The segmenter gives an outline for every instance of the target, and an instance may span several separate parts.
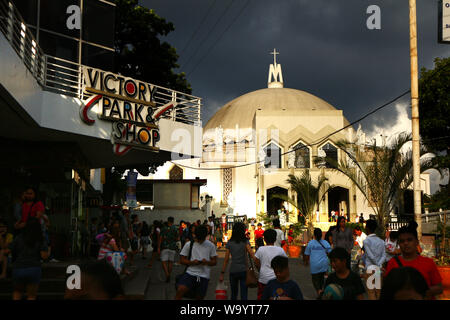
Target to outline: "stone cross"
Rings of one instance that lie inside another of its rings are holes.
[[[274,51],[269,54],[275,55],[274,56],[274,67],[277,65],[276,60],[276,55],[280,53],[275,51],[277,50],[274,48]]]

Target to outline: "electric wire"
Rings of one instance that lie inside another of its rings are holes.
[[[231,7],[235,0],[231,0],[228,4],[223,12],[212,28],[208,33],[203,39],[200,43],[202,44],[205,43],[212,34],[219,23]],[[201,47],[201,45],[199,45],[195,48],[197,49],[189,56],[188,61],[183,64],[183,69],[187,69],[186,68],[189,64],[189,63],[196,54]]]
[[[238,19],[242,14],[247,6],[249,5],[250,1],[251,0],[247,0],[243,7],[241,7],[240,11],[222,33],[216,40],[208,49],[206,52],[200,59],[197,63],[191,70],[191,71],[187,73],[187,76],[191,75],[215,47],[219,42],[225,34],[233,25]]]
[[[281,156],[294,152],[303,148],[311,147],[316,145],[320,145],[326,141],[332,136],[344,130],[365,119],[371,115],[388,106],[410,93],[410,90],[405,91],[405,92],[373,110],[366,114],[362,117],[343,127],[327,135],[322,138],[320,138],[315,142],[298,147],[288,151],[281,154]],[[266,161],[266,159],[262,159],[264,160],[255,161],[238,165],[226,167],[208,168],[195,167],[184,165],[170,161],[171,163],[181,167],[189,169],[210,171],[217,170],[229,169],[238,168],[261,163]]]
[[[193,33],[190,38],[186,43],[184,47],[180,52],[180,56],[187,48],[192,42],[192,41],[200,30],[213,8],[217,2],[217,0],[214,0],[206,12],[197,28]]]

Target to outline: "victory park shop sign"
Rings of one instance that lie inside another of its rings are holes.
[[[153,151],[160,151],[156,145],[160,138],[158,125],[158,121],[164,114],[177,106],[176,101],[169,101],[164,105],[157,107],[155,101],[155,96],[159,87],[154,85],[100,70],[83,66],[83,71],[84,85],[83,90],[85,94],[91,96],[84,103],[80,111],[81,118],[86,124],[93,125],[96,120],[89,116],[89,111],[94,105],[98,104],[98,119],[112,122],[111,141],[114,145],[113,149],[115,154],[122,155],[129,151],[132,148],[136,148]]]

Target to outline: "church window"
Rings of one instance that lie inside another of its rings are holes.
[[[306,145],[301,142],[294,146],[295,152],[295,168],[310,168],[310,149]]]
[[[268,144],[264,149],[265,155],[265,159],[264,164],[265,168],[281,168],[281,148],[275,144],[273,143]]]
[[[333,162],[338,163],[338,149],[332,144],[328,142],[323,146],[319,148],[319,155],[317,156],[321,157],[325,156],[327,159],[331,159]],[[322,165],[326,168],[332,168],[336,166],[334,165],[333,165],[327,161]]]

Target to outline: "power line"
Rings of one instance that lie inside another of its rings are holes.
[[[231,7],[231,6],[235,0],[231,0],[228,4],[224,11],[223,11],[221,15],[212,28],[208,33],[203,39],[200,43],[201,44],[205,42],[211,35],[221,20],[225,15]],[[189,63],[196,54],[200,48],[200,46],[199,44],[193,54],[188,58],[187,62],[184,63],[184,68],[186,68]]]
[[[307,144],[281,154],[281,156],[294,152],[303,148],[311,147],[316,145],[320,145],[331,137],[339,132],[344,130],[363,120],[373,114],[398,100],[404,96],[410,93],[410,90],[408,90],[403,93],[395,98],[384,104],[376,108],[362,117],[350,123],[346,126],[331,133],[322,138],[321,138],[310,144]],[[243,167],[260,163],[267,161],[264,159],[262,160],[256,161],[234,166],[219,168],[203,168],[199,167],[197,168],[189,166],[183,165],[169,161],[173,164],[184,168],[196,170],[219,170],[237,168]]]
[[[214,0],[203,17],[199,25],[190,38],[186,43],[186,44],[182,50],[181,49],[180,55],[185,51],[191,42],[194,38],[197,33],[198,33],[200,29],[203,25],[209,15],[209,14],[215,5],[217,1],[218,0]]]
[[[216,40],[213,44],[214,45],[210,46],[206,53],[197,63],[191,70],[191,71],[187,73],[187,77],[188,76],[193,73],[200,64],[208,55],[214,48],[218,43],[224,35],[231,27],[237,20],[241,15],[250,2],[250,0],[247,0],[247,1],[243,7],[241,9],[238,14],[231,22],[218,38]]]
[[[427,139],[420,139],[423,141],[430,141],[439,140],[446,139],[450,138],[450,136],[444,136],[440,137],[433,138]]]
[[[298,148],[294,148],[293,150],[285,152],[281,155],[285,155],[300,149],[310,147],[321,144],[333,135],[365,119],[371,115],[375,113],[389,105],[411,92],[411,90],[408,90],[403,93],[390,101],[376,108],[359,119],[340,129],[322,138],[317,142],[310,144],[308,144]],[[181,167],[197,170],[221,170],[231,168],[237,168],[257,164],[261,162],[265,162],[265,160],[256,161],[235,166],[220,168],[202,168],[198,167],[198,168],[182,165],[171,161],[170,162]],[[445,64],[441,68],[437,68],[432,71],[431,78],[435,76],[437,71],[440,69],[445,70],[450,67],[450,64]],[[441,139],[448,138],[446,137],[437,137],[436,140]],[[421,139],[424,141],[429,141],[434,139]]]

